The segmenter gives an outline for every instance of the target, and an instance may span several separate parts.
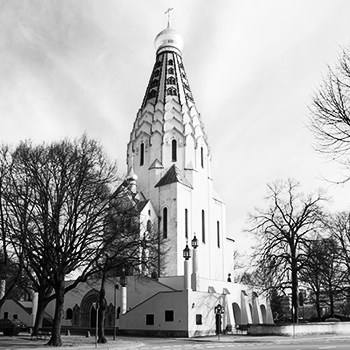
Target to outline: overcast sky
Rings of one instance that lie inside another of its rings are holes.
[[[154,38],[166,25],[165,11],[172,6],[172,25],[184,38],[183,60],[197,108],[201,114],[212,151],[212,172],[215,188],[227,204],[227,226],[229,235],[235,239],[241,251],[247,243],[242,232],[249,211],[263,204],[267,183],[290,177],[299,180],[305,193],[323,186],[333,198],[332,211],[350,209],[349,200],[350,186],[334,186],[322,180],[323,176],[336,180],[340,177],[335,164],[328,162],[312,149],[312,134],[306,127],[312,93],[319,86],[328,64],[333,66],[336,62],[342,46],[350,46],[350,0],[220,0],[216,1],[190,0],[83,0],[0,0],[0,141],[16,145],[20,140],[29,139],[39,142],[81,136],[83,132],[100,141],[111,158],[118,160],[120,175],[126,172],[126,147],[136,114],[141,105],[155,59]]]

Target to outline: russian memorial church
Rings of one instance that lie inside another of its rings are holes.
[[[177,336],[191,337],[197,335],[215,334],[215,309],[219,304],[224,307],[222,329],[234,329],[237,325],[273,323],[270,307],[266,299],[250,286],[234,283],[234,263],[233,258],[234,240],[226,236],[226,221],[225,204],[214,189],[211,173],[211,150],[201,117],[196,106],[182,58],[183,39],[169,25],[155,37],[156,58],[144,98],[133,125],[127,149],[127,176],[123,184],[135,200],[140,202],[140,225],[155,224],[165,243],[166,254],[164,268],[158,270],[155,278],[145,278],[141,281],[135,277],[129,276],[127,285],[116,286],[119,280],[111,281],[106,294],[107,307],[106,329],[116,326],[119,333]],[[65,319],[61,321],[63,327],[85,328],[94,327],[96,323],[95,303],[100,288],[83,284],[65,296]],[[31,312],[18,318],[30,325],[35,315],[35,300]],[[46,310],[48,315],[53,314],[55,306],[51,303]],[[13,309],[19,306],[8,304]]]

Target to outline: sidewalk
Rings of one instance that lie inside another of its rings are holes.
[[[62,334],[62,346],[59,348],[66,348],[86,350],[99,349],[109,350],[130,348],[134,347],[136,348],[143,345],[142,341],[136,338],[128,337],[118,337],[114,340],[108,339],[108,344],[97,344],[97,348],[96,346],[94,337],[87,338],[81,335],[66,336]],[[49,339],[43,340],[31,339],[31,336],[26,334],[21,334],[16,337],[0,336],[0,349],[7,350],[7,349],[34,350],[32,349],[41,350],[57,349],[57,347],[46,346]]]
[[[232,335],[220,335],[220,341],[218,335],[212,336],[198,337],[188,338],[187,340],[198,342],[211,342],[234,343],[276,343],[291,342],[306,341],[304,340],[310,341],[323,339],[342,338],[350,340],[350,335],[344,334],[314,334],[306,335],[286,336],[280,335],[262,336],[242,335],[234,334]]]
[[[287,343],[302,341],[310,341],[323,339],[342,338],[350,340],[350,335],[329,334],[309,335],[302,335],[294,337],[286,336],[261,336],[235,335],[220,335],[220,341],[217,336],[211,336],[188,338],[175,338],[179,342],[212,343],[234,343],[238,344],[267,343]],[[107,344],[95,344],[95,338],[91,337],[87,338],[81,335],[66,336],[62,335],[62,348],[78,349],[85,350],[92,350],[96,349],[111,350],[136,348],[147,345],[148,341],[152,342],[155,338],[116,336],[116,341],[109,338]],[[49,339],[43,340],[32,340],[29,334],[21,334],[16,337],[0,336],[0,348],[4,350],[20,349],[21,350],[46,350],[57,349],[57,347],[49,347],[45,345]],[[165,338],[156,338],[160,340]]]

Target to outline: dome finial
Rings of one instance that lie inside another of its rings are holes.
[[[167,28],[170,28],[170,11],[174,10],[172,9],[174,8],[168,8],[168,10],[164,13],[168,15],[167,26]]]

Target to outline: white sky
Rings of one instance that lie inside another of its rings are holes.
[[[166,8],[172,7],[172,25],[184,38],[183,60],[197,107],[202,116],[212,150],[212,173],[216,190],[227,203],[227,226],[229,235],[237,240],[238,250],[243,250],[248,244],[242,231],[249,211],[264,204],[263,200],[268,182],[293,177],[300,181],[305,192],[324,186],[333,198],[332,211],[349,209],[349,186],[330,186],[321,176],[339,179],[335,164],[327,162],[310,147],[314,139],[306,126],[312,91],[318,88],[327,65],[335,65],[341,46],[350,46],[350,0],[220,0],[216,1],[190,0],[64,0],[0,0],[0,141],[16,145],[20,140],[29,139],[39,142],[79,136],[86,131],[89,137],[99,140],[112,159],[117,159],[121,175],[126,171],[126,147],[136,114],[141,105],[155,59],[154,38],[166,25]]]

